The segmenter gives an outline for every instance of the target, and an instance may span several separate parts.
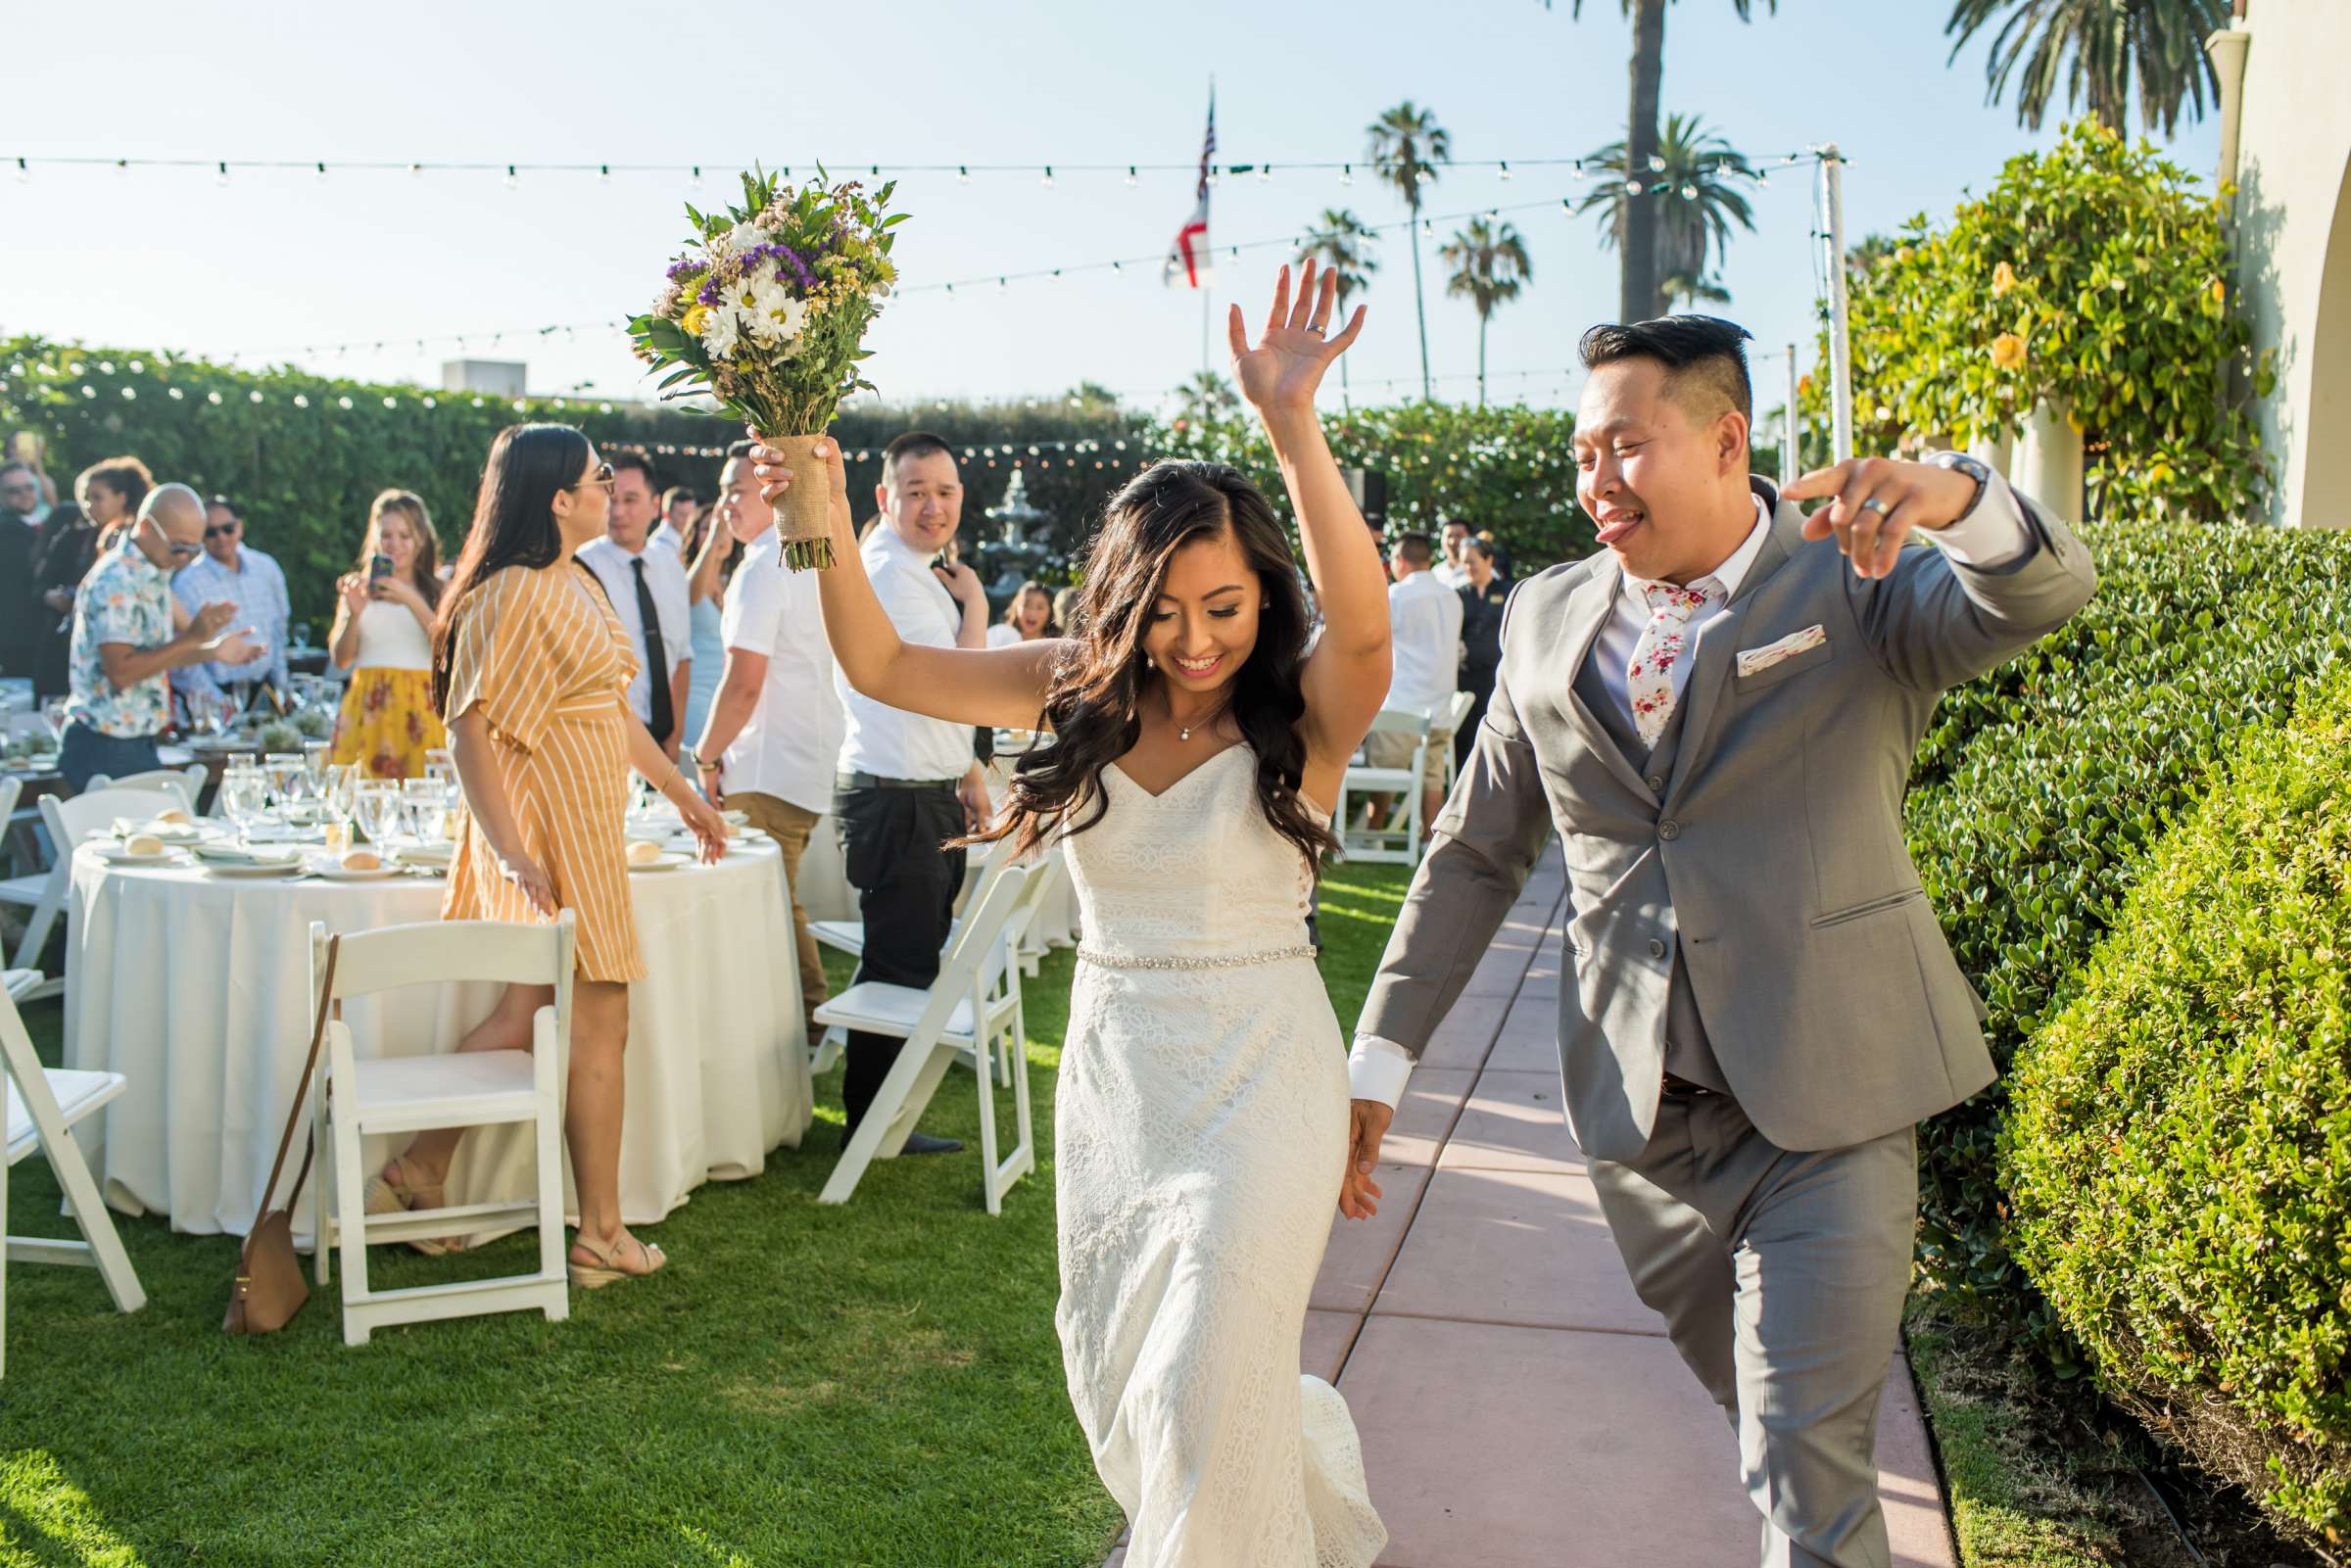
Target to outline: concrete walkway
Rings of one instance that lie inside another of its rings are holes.
[[[1631,1288],[1561,1114],[1555,1033],[1563,870],[1555,844],[1415,1074],[1383,1152],[1381,1211],[1372,1222],[1337,1222],[1303,1334],[1302,1366],[1341,1388],[1363,1436],[1371,1496],[1392,1535],[1385,1568],[1741,1568],[1757,1560],[1759,1520],[1738,1481],[1736,1440]],[[1909,1373],[1897,1354],[1882,1412],[1878,1457],[1896,1568],[1952,1568],[1948,1536]]]

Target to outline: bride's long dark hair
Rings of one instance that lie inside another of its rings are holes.
[[[1055,737],[1019,759],[999,820],[971,842],[1014,837],[1016,850],[1028,851],[1061,824],[1076,833],[1098,825],[1107,809],[1102,771],[1133,746],[1141,731],[1140,702],[1151,673],[1144,638],[1176,550],[1196,541],[1229,536],[1259,579],[1263,597],[1255,645],[1231,682],[1228,711],[1255,757],[1258,801],[1269,824],[1315,868],[1337,841],[1309,811],[1300,791],[1307,748],[1296,727],[1306,707],[1300,679],[1310,617],[1284,531],[1265,497],[1236,468],[1199,461],[1164,460],[1143,471],[1112,498],[1084,560],[1082,597],[1049,680],[1039,725]]]

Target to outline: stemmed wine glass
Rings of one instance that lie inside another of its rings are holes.
[[[220,809],[238,829],[238,844],[241,849],[250,848],[250,829],[265,818],[268,804],[268,781],[261,770],[252,767],[228,770],[223,776],[219,791]]]
[[[357,784],[354,799],[354,813],[358,826],[369,842],[380,849],[389,848],[392,834],[400,814],[400,793],[392,782],[380,780],[363,780]]]
[[[407,832],[419,847],[440,838],[445,815],[443,784],[437,780],[421,778],[405,781],[401,788],[401,815]]]

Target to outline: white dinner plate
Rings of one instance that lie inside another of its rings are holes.
[[[209,875],[230,879],[262,879],[303,875],[306,869],[303,859],[297,856],[281,861],[264,861],[240,863],[207,862],[204,868]]]
[[[180,866],[188,863],[188,858],[183,852],[168,847],[156,854],[134,854],[125,847],[119,845],[98,845],[98,855],[111,864],[125,866]]]
[[[633,873],[666,872],[675,870],[688,863],[688,856],[673,851],[663,853],[648,861],[630,862],[628,868]]]
[[[326,880],[345,882],[373,882],[391,879],[402,875],[401,868],[388,864],[371,870],[350,870],[330,862],[316,867],[313,873]]]

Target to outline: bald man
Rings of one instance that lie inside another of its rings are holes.
[[[247,630],[228,631],[237,606],[216,602],[190,614],[170,594],[170,575],[202,552],[207,508],[199,496],[183,484],[162,484],[146,496],[132,527],[95,563],[76,593],[71,639],[69,701],[59,768],[71,789],[80,791],[95,774],[118,778],[158,767],[157,738],[169,722],[169,671],[207,662],[248,664],[264,652]]]

